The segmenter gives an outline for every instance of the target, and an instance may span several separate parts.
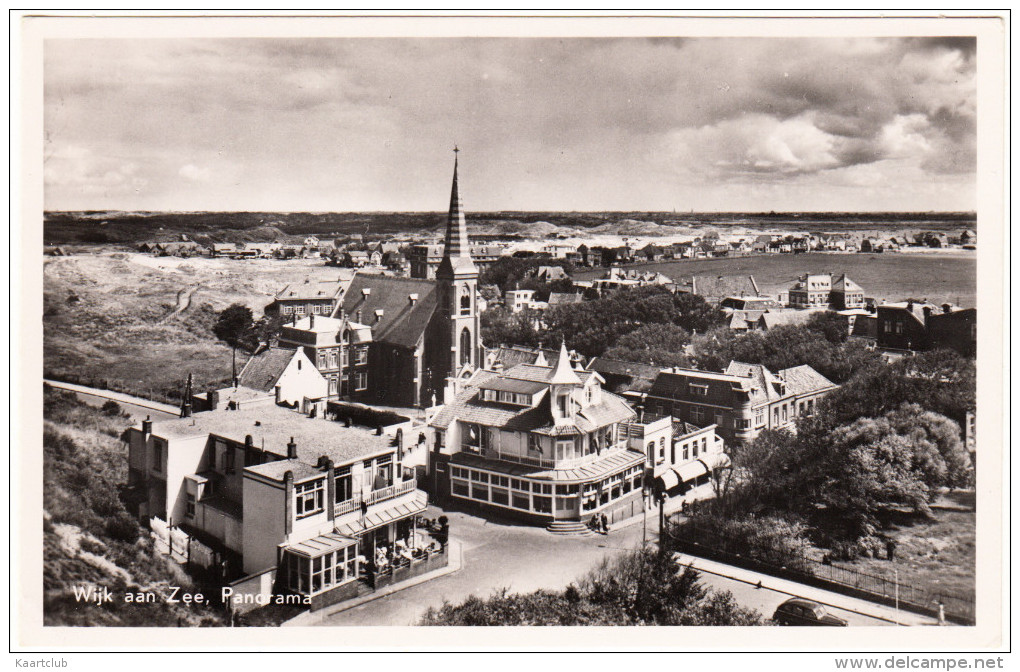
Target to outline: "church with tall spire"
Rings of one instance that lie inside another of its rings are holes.
[[[478,269],[472,258],[459,183],[459,148],[454,148],[454,167],[442,258],[434,280],[357,273],[332,316],[294,316],[291,323],[283,324],[281,345],[303,348],[322,373],[330,378],[330,398],[394,406],[427,407],[443,403],[447,392],[472,375],[482,363],[478,301]]]

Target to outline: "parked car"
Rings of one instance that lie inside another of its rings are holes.
[[[823,605],[810,600],[799,598],[794,598],[784,602],[776,609],[772,620],[781,625],[804,626],[830,626],[847,627],[848,621],[828,613]]]

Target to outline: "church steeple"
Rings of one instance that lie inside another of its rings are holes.
[[[437,273],[437,278],[443,273],[460,275],[478,272],[470,255],[470,246],[467,233],[466,219],[458,187],[459,148],[455,146],[455,165],[452,183],[450,204],[444,246],[444,255]]]
[[[455,147],[455,162],[443,257],[436,273],[437,294],[440,319],[444,320],[442,327],[440,362],[436,368],[447,380],[446,393],[455,393],[457,383],[481,365],[482,350],[479,343],[480,323],[477,307],[477,285],[479,273],[471,257],[465,216],[459,193],[458,175],[459,161],[457,155],[460,150]]]

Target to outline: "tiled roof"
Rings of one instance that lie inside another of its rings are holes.
[[[778,375],[786,382],[786,389],[789,394],[803,394],[836,387],[837,386],[807,364],[781,370]]]
[[[453,464],[488,470],[515,477],[524,477],[566,483],[590,481],[603,478],[643,463],[646,457],[641,453],[629,450],[619,450],[597,458],[593,462],[580,466],[567,469],[550,469],[510,463],[488,459],[483,456],[462,452],[454,454],[450,459]]]
[[[750,364],[731,361],[726,370],[727,374],[754,380],[755,384],[751,399],[752,403],[768,400],[769,401],[780,399],[782,396],[776,386],[783,382],[763,365],[757,364]]]
[[[265,392],[271,392],[289,364],[297,354],[297,350],[275,347],[271,347],[252,357],[245,365],[238,378],[239,385]]]
[[[540,350],[536,348],[528,348],[521,346],[499,346],[493,355],[493,361],[501,363],[506,370],[518,364],[534,364],[538,356]],[[555,366],[559,356],[559,351],[552,349],[540,349],[549,365]]]
[[[544,383],[501,377],[496,377],[479,386],[482,389],[521,393],[526,394],[534,394],[547,388]]]
[[[354,279],[343,301],[343,308],[347,315],[356,320],[357,310],[362,310],[361,321],[371,327],[374,340],[405,347],[414,347],[426,330],[437,307],[436,284],[432,281],[363,274],[359,273]],[[379,309],[384,313],[378,322],[374,321]],[[418,294],[417,300],[412,305],[410,294]],[[365,289],[371,290],[368,295],[363,294]]]
[[[673,421],[673,438],[680,438],[702,430],[704,429],[690,423],[679,421]]]
[[[783,325],[796,325],[805,324],[811,317],[815,313],[805,310],[782,310],[780,311],[767,311],[762,316],[766,329],[771,329]]]
[[[863,289],[852,280],[848,278],[845,274],[833,277],[832,286],[832,290],[837,291],[863,291]]]
[[[693,276],[689,283],[692,293],[704,297],[720,299],[730,296],[758,296],[760,293],[753,276]]]
[[[604,357],[597,357],[591,363],[588,368],[601,374],[606,375],[628,376],[636,379],[641,378],[654,379],[660,370],[660,367],[632,362],[612,359]]]
[[[302,283],[293,283],[284,287],[276,296],[276,300],[291,300],[314,299],[337,298],[349,285],[355,276],[355,272],[346,269],[337,276],[337,280],[324,280],[314,281],[307,279]]]
[[[507,377],[537,382],[549,382],[556,370],[554,366],[541,366],[530,364],[519,364],[506,371],[503,375]],[[583,384],[590,376],[594,375],[591,371],[573,371]]]

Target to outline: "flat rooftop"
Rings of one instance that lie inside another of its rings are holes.
[[[325,455],[338,464],[392,451],[390,437],[354,427],[349,428],[340,423],[317,418],[310,418],[299,412],[274,405],[250,409],[199,412],[190,417],[153,422],[153,434],[168,439],[186,438],[213,435],[241,443],[250,435],[256,447],[284,458],[287,454],[287,445],[292,437],[297,446],[297,460],[307,465],[316,465],[320,456]]]

